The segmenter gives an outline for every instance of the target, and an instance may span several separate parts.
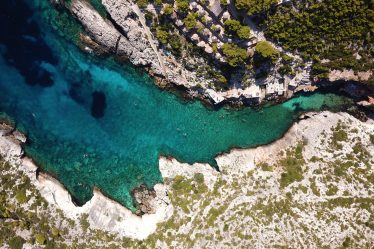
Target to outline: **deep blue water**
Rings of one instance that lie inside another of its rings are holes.
[[[150,187],[162,180],[158,168],[158,156],[169,155],[187,163],[208,162],[214,165],[214,156],[233,147],[250,147],[270,142],[280,137],[289,127],[301,112],[326,108],[334,110],[349,102],[346,98],[332,94],[315,94],[308,96],[301,96],[279,105],[264,108],[258,112],[247,107],[239,111],[222,109],[218,110],[209,110],[199,102],[186,102],[172,94],[158,89],[147,75],[138,72],[130,66],[120,66],[111,59],[93,58],[81,52],[73,43],[80,29],[65,13],[54,10],[46,0],[37,0],[25,2],[8,0],[0,2],[0,23],[2,31],[0,38],[0,112],[13,120],[19,128],[28,135],[29,141],[25,148],[27,153],[46,171],[56,176],[68,189],[81,205],[92,197],[92,187],[97,186],[105,193],[128,207],[133,208],[130,191],[143,182]]]

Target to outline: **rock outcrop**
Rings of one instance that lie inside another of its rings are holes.
[[[107,231],[127,237],[138,239],[144,239],[157,230],[157,224],[167,220],[173,215],[187,217],[184,212],[180,213],[180,207],[173,207],[167,193],[173,189],[167,183],[178,175],[187,178],[194,178],[196,174],[202,174],[208,191],[214,194],[223,183],[226,187],[221,191],[228,191],[221,195],[213,194],[214,198],[205,204],[199,199],[193,201],[200,202],[194,206],[189,217],[197,217],[202,214],[210,219],[207,213],[209,209],[217,209],[223,202],[227,202],[226,210],[235,210],[240,207],[253,205],[268,198],[272,201],[282,201],[286,192],[292,192],[292,200],[301,205],[313,205],[329,201],[330,195],[315,195],[310,191],[301,191],[294,193],[292,189],[300,185],[307,186],[317,181],[313,172],[321,169],[323,163],[329,164],[328,169],[336,162],[336,158],[346,154],[352,153],[353,145],[349,144],[349,139],[361,141],[363,148],[368,148],[368,162],[373,162],[371,134],[374,134],[374,125],[363,123],[346,113],[341,113],[321,112],[323,113],[310,113],[298,122],[294,124],[282,138],[270,144],[250,149],[234,149],[215,158],[220,172],[208,165],[198,163],[191,165],[179,162],[175,159],[162,157],[159,160],[160,171],[164,179],[169,179],[163,184],[156,184],[152,191],[144,187],[134,190],[134,197],[140,208],[138,215],[133,213],[125,207],[103,195],[98,189],[94,189],[94,194],[91,200],[81,207],[76,206],[73,202],[71,196],[61,183],[49,175],[44,173],[37,174],[37,168],[30,158],[22,158],[23,154],[21,144],[25,141],[25,137],[8,125],[0,124],[0,154],[6,159],[26,173],[44,198],[57,208],[61,209],[67,217],[77,220],[85,213],[91,228]],[[289,149],[301,143],[303,144],[302,155],[307,164],[304,168],[302,180],[294,182],[283,188],[279,186],[279,180],[284,169],[275,167],[279,162],[280,155]],[[272,228],[247,217],[249,226],[246,231],[256,237],[256,244],[265,245],[271,237],[276,241],[284,241],[284,236],[295,238],[295,231],[301,236],[306,236],[301,229],[295,230],[293,226],[288,226],[288,222],[284,216],[274,224],[284,226],[285,231],[274,233]],[[347,198],[345,193],[349,193],[349,198],[372,198],[373,185],[358,185],[354,182],[337,182],[338,194],[334,198]],[[324,244],[330,238],[338,238],[335,227],[316,219],[313,213],[294,209],[297,215],[297,222],[308,225],[317,223],[325,229],[326,233],[316,234]],[[332,137],[339,123],[353,131],[348,136],[347,141],[341,144],[340,155],[328,150],[331,142],[325,141]],[[183,233],[194,233],[192,225],[193,220],[182,227]],[[346,215],[351,221],[354,217],[341,208],[334,210],[340,215]],[[321,179],[317,185],[322,191],[326,191],[327,186]],[[265,163],[273,167],[271,171],[261,169],[260,163]],[[255,230],[248,230],[251,226],[262,227],[260,236]],[[265,182],[266,187],[254,188],[255,184]],[[363,216],[362,220],[367,220],[367,214],[366,210],[360,210]],[[223,223],[219,223],[214,229],[222,230]],[[196,207],[208,205],[202,211]],[[234,221],[228,216],[224,216],[228,222]],[[367,232],[365,239],[371,236],[372,232]],[[348,174],[357,174],[356,170]],[[319,175],[320,179],[326,175]],[[234,183],[242,181],[239,185]]]
[[[150,74],[156,77],[156,81],[159,86],[163,87],[167,85],[178,86],[185,88],[189,95],[194,98],[209,99],[213,104],[218,104],[224,101],[238,101],[242,98],[246,99],[249,96],[246,90],[238,89],[234,89],[237,94],[232,96],[232,91],[217,91],[208,86],[214,84],[214,79],[196,73],[196,68],[206,63],[203,57],[200,58],[196,61],[189,59],[188,62],[178,59],[171,53],[166,54],[163,50],[158,48],[158,42],[153,36],[148,27],[143,13],[133,1],[129,0],[103,0],[102,3],[108,13],[108,18],[102,17],[87,1],[81,0],[73,0],[70,7],[70,11],[82,24],[94,42],[100,45],[109,52],[121,58],[125,58],[130,61],[133,65],[145,68]],[[89,51],[93,50],[98,51],[100,55],[102,51],[96,47],[90,40],[81,35],[84,39],[80,39],[88,46],[83,49]],[[195,63],[194,67],[189,67],[183,64],[191,64],[191,60]]]
[[[20,169],[30,178],[31,182],[39,191],[41,196],[45,198],[47,202],[62,210],[67,217],[77,221],[82,214],[86,214],[91,227],[128,237],[138,239],[144,239],[156,230],[158,223],[167,220],[173,212],[173,208],[167,196],[167,186],[160,184],[155,185],[149,199],[145,200],[143,195],[142,204],[147,203],[147,207],[152,207],[152,210],[146,210],[142,216],[138,216],[128,209],[118,203],[103,195],[98,189],[94,189],[94,193],[91,200],[81,207],[75,205],[70,194],[60,182],[51,176],[45,173],[38,173],[38,168],[32,160],[27,157],[23,157],[24,153],[21,146],[26,141],[25,136],[7,124],[0,124],[0,155],[6,160]]]
[[[329,74],[329,81],[337,81],[341,80],[346,81],[355,81],[359,82],[360,81],[364,81],[362,82],[368,81],[373,74],[373,70],[369,70],[365,72],[354,72],[352,69],[348,70],[344,69],[346,70],[332,70]]]
[[[144,185],[142,185],[137,188],[133,189],[132,194],[135,203],[138,208],[136,212],[137,216],[138,215],[150,214],[155,213],[155,208],[157,208],[153,205],[155,204],[154,200],[156,197],[156,192],[153,190],[149,189]]]
[[[149,70],[151,74],[162,78],[179,85],[188,84],[192,78],[185,78],[179,73],[181,65],[174,60],[175,64],[168,62],[170,57],[163,54],[157,47],[158,42],[154,40],[148,28],[145,24],[144,16],[132,2],[126,0],[112,1],[106,0],[102,1],[103,6],[105,7],[110,17],[109,19],[105,19],[97,12],[93,8],[88,2],[80,0],[73,0],[70,9],[73,14],[82,24],[89,35],[99,44],[114,54],[127,59],[136,66],[142,66]],[[185,75],[194,74],[191,72],[186,72]]]

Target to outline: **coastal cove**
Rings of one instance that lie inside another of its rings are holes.
[[[23,3],[17,3],[17,8],[12,8],[12,4],[4,2],[1,7],[2,20],[6,35],[0,38],[0,111],[7,119],[11,119],[21,131],[25,133],[29,139],[25,150],[43,170],[53,175],[63,183],[80,205],[91,199],[93,187],[99,187],[107,196],[134,210],[130,191],[144,182],[149,188],[162,181],[158,165],[159,156],[171,156],[190,164],[197,162],[215,164],[215,156],[234,147],[247,148],[269,143],[281,137],[302,112],[326,109],[337,111],[352,101],[340,95],[316,93],[306,96],[298,96],[282,104],[266,107],[260,110],[247,108],[240,110],[209,110],[199,102],[186,102],[167,92],[159,89],[154,85],[152,79],[128,66],[119,66],[111,59],[98,61],[83,53],[76,47],[41,23],[44,19],[39,17],[49,9],[33,8]],[[16,16],[16,20],[5,16],[6,11]]]

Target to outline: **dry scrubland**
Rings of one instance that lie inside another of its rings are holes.
[[[170,200],[175,210],[170,219],[159,224],[156,232],[143,241],[133,240],[91,228],[85,215],[75,220],[69,219],[55,206],[46,202],[23,172],[19,171],[16,164],[11,164],[1,161],[0,196],[0,243],[6,248],[21,248],[22,244],[37,248],[104,248],[117,248],[121,246],[128,248],[374,248],[374,170],[374,127],[361,122],[346,114],[334,114],[324,111],[294,125],[285,137],[270,145],[248,150],[235,150],[226,155],[219,156],[216,160],[221,172],[206,168],[200,172],[194,167],[194,174],[185,174],[186,167],[174,160],[162,158],[159,165],[169,165],[165,180]]]

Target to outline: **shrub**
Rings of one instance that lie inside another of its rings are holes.
[[[157,6],[161,6],[162,4],[162,0],[154,0],[154,4]]]
[[[196,21],[197,15],[195,14],[189,13],[191,14],[188,14],[186,18],[185,17],[183,21],[187,29],[191,29],[195,28],[197,24],[197,19]]]
[[[370,136],[370,140],[373,145],[374,143],[374,135],[372,133]]]
[[[248,39],[250,36],[250,28],[247,26],[242,26],[237,32],[238,37],[242,39]]]
[[[225,31],[227,31],[227,34],[235,34],[241,27],[241,25],[239,21],[237,21],[239,20],[229,19],[225,21],[224,24]]]
[[[36,234],[35,237],[35,239],[36,243],[41,244],[41,245],[45,243],[46,241],[46,239],[44,235],[39,233],[40,234]]]
[[[164,14],[167,15],[171,15],[173,12],[174,11],[173,6],[169,5],[171,4],[166,4],[163,9]]]
[[[269,61],[267,60],[269,60],[273,62],[278,58],[279,54],[277,50],[273,48],[271,44],[269,42],[265,41],[261,41],[256,44],[255,49],[256,53],[261,59]]]
[[[169,37],[169,33],[161,28],[157,28],[156,32],[156,36],[158,40],[159,41],[163,44],[167,44],[168,42]]]
[[[138,8],[143,8],[147,7],[148,3],[149,3],[148,0],[136,0],[136,4],[140,7]]]
[[[285,63],[289,63],[293,61],[292,57],[288,56],[287,54],[283,54],[282,57],[283,62]]]
[[[292,73],[293,72],[292,67],[286,64],[287,65],[282,65],[280,69],[279,68],[279,73],[282,75],[288,75]]]
[[[218,47],[216,42],[212,42],[211,46],[212,46],[213,53],[217,53],[218,51]]]
[[[177,34],[174,33],[169,36],[169,43],[174,53],[179,55],[181,51],[182,45],[180,38]]]
[[[189,2],[185,0],[176,0],[176,4],[178,11],[182,12],[183,13],[187,13],[189,6]]]
[[[8,244],[11,249],[21,249],[23,248],[23,244],[26,242],[22,237],[16,236],[12,238],[11,238]]]
[[[256,166],[258,166],[264,171],[272,171],[272,166],[265,162],[261,162]]]
[[[236,0],[235,3],[236,8],[240,10],[245,10],[249,15],[258,14],[262,12],[269,11],[272,6],[277,4],[279,2],[276,0]]]
[[[347,141],[348,137],[348,135],[346,131],[344,130],[344,126],[339,122],[335,128],[331,130],[333,131],[330,144],[336,149],[342,149],[342,145],[339,143],[342,142]]]
[[[22,189],[18,189],[16,192],[16,193],[15,197],[18,202],[22,204],[27,202],[28,200],[27,196],[26,195],[26,189],[24,188],[20,188]]]
[[[60,234],[60,232],[58,228],[53,227],[51,230],[52,235],[56,237],[58,237]]]
[[[303,149],[303,145],[302,144],[298,144],[296,148],[292,151],[288,151],[287,156],[279,161],[280,165],[284,168],[285,172],[281,174],[280,185],[281,189],[296,181],[301,181],[303,178],[303,174],[302,167],[301,167],[304,163],[303,155],[302,153]]]
[[[243,64],[246,62],[244,61],[248,59],[248,56],[245,49],[240,48],[235,44],[224,44],[223,47],[223,52],[227,58],[227,61],[230,66],[235,67],[240,66],[238,65]]]
[[[205,183],[204,182],[204,175],[201,173],[198,173],[194,174],[194,180],[199,184]]]

